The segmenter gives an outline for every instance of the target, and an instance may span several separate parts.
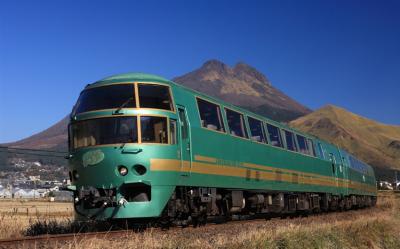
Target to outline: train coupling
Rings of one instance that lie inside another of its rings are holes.
[[[125,207],[125,204],[129,202],[123,197],[121,197],[118,202],[118,205],[121,206]]]
[[[75,197],[74,199],[75,205],[82,204],[85,209],[101,208],[108,207],[114,207],[118,205],[116,197],[116,188],[110,189],[97,188],[90,186],[86,187],[83,187],[73,192]]]

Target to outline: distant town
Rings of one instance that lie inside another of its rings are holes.
[[[38,161],[30,161],[17,157],[12,157],[7,159],[7,170],[0,170],[0,199],[12,198],[17,199],[36,199],[47,198],[54,201],[72,201],[72,193],[68,191],[65,191],[65,187],[70,184],[68,177],[67,169],[63,165],[51,164]]]

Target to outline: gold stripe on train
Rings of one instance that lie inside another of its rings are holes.
[[[201,174],[207,174],[223,176],[229,176],[253,179],[260,180],[277,181],[300,184],[318,185],[328,187],[343,187],[348,186],[349,188],[361,190],[367,190],[370,192],[375,192],[375,189],[366,184],[350,181],[346,179],[335,178],[314,174],[303,173],[299,174],[295,171],[289,170],[294,173],[290,173],[287,171],[280,169],[269,167],[272,171],[271,172],[265,171],[256,171],[238,167],[234,167],[227,165],[219,165],[200,162],[192,162],[192,168],[189,161],[183,161],[172,159],[150,159],[150,169],[153,171],[176,171],[189,172]]]

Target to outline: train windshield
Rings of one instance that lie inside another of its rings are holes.
[[[150,108],[168,110],[173,110],[173,107],[170,93],[169,88],[168,86],[153,84],[144,84],[140,83],[139,85],[138,83],[138,88],[139,102],[140,108]]]
[[[111,144],[128,143],[137,143],[138,139],[137,128],[137,117],[133,116],[128,117],[108,118],[102,118],[82,121],[77,123],[73,124],[71,128],[72,141],[72,145],[74,149],[90,146]]]
[[[75,106],[73,111],[73,115],[89,111],[99,110],[106,109],[116,109],[121,107],[128,108],[135,108],[136,106],[134,84],[119,84],[117,85],[111,85],[92,88],[83,91],[80,96]]]

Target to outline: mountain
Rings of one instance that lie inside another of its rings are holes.
[[[286,122],[297,118],[311,112],[312,111],[286,95],[282,92],[271,85],[271,83],[266,76],[259,72],[254,68],[244,63],[237,63],[233,68],[217,60],[209,60],[203,64],[200,68],[179,77],[174,78],[173,81],[198,91],[221,99],[225,101],[278,121]]]
[[[371,165],[376,169],[378,175],[385,175],[394,176],[385,169],[391,168],[400,170],[400,126],[386,125],[363,117],[350,112],[344,109],[332,105],[328,105],[307,115],[290,122],[289,125],[300,130],[314,135],[339,146],[345,149],[365,162]]]
[[[13,143],[3,144],[1,145],[6,146],[22,148],[43,149],[48,149],[62,151],[67,151],[68,144],[67,140],[68,134],[68,130],[69,115],[58,122],[49,128],[43,131],[24,139],[18,141]]]

